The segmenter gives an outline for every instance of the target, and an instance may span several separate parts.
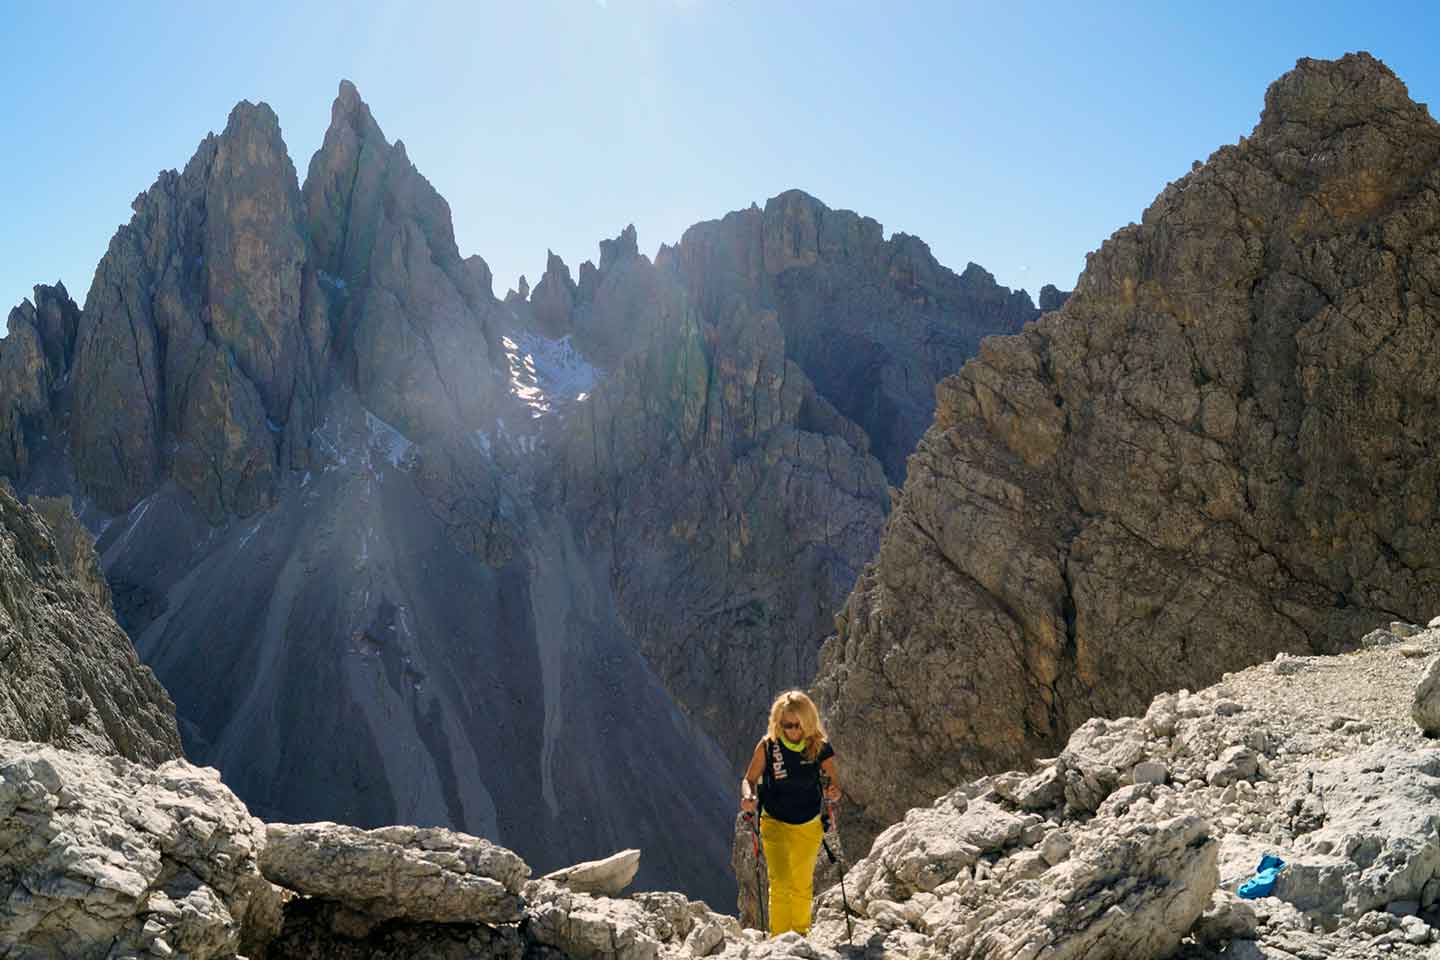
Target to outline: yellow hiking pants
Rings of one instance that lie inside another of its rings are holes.
[[[765,815],[761,816],[761,832],[769,879],[769,924],[772,937],[791,930],[804,934],[808,932],[811,920],[813,873],[823,834],[820,817],[796,826]]]

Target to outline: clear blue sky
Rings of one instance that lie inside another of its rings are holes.
[[[81,303],[110,237],[161,169],[181,167],[238,100],[267,101],[276,111],[301,179],[322,137],[340,78],[353,79],[389,138],[404,140],[412,160],[450,203],[461,254],[481,253],[494,268],[498,296],[523,272],[535,283],[551,247],[575,269],[627,223],[636,223],[643,253],[678,239],[685,227],[795,187],[927,240],[940,260],[957,270],[974,259],[1011,287],[1072,286],[1090,249],[1134,219],[1169,180],[1254,127],[1267,85],[1303,56],[1329,57],[1364,48],[1390,64],[1422,103],[1440,97],[1440,4],[1221,3],[1047,4],[646,0],[405,3],[77,4],[0,0],[5,55],[0,58],[0,310],[7,310],[39,283],[62,279]]]

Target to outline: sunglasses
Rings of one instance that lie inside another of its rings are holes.
[[[802,723],[798,722],[782,722],[780,726],[784,729],[803,729]]]

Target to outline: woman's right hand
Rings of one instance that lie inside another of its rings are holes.
[[[749,813],[753,813],[757,808],[757,802],[755,798],[751,797],[742,797],[740,803],[742,812]]]

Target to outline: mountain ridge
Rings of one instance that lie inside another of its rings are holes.
[[[733,721],[737,710],[759,716],[771,689],[807,683],[832,611],[869,555],[890,500],[885,470],[862,420],[919,436],[934,404],[930,386],[989,330],[1015,329],[1036,310],[972,269],[961,281],[911,238],[870,244],[879,225],[794,192],[646,258],[632,226],[605,240],[571,283],[557,257],[533,292],[497,301],[484,259],[460,256],[446,204],[346,81],[302,185],[270,108],[242,102],[181,171],[164,172],[111,243],[82,311],[49,289],[11,317],[22,338],[0,341],[0,395],[23,398],[1,426],[13,452],[3,465],[24,491],[68,496],[94,532],[121,622],[173,694],[190,757],[219,767],[243,798],[268,817],[450,825],[517,843],[536,864],[561,866],[597,842],[648,849],[640,880],[728,896],[722,829],[700,845],[683,839],[691,823],[725,824],[733,769],[751,736]],[[659,774],[624,747],[659,732],[669,745]],[[686,796],[641,818],[620,797]],[[899,442],[878,437],[892,470],[904,467]],[[756,273],[730,272],[727,250],[760,264]],[[870,357],[866,378],[847,378],[849,355]],[[825,350],[825,328],[844,333],[844,349]],[[575,750],[595,759],[599,773],[571,762]],[[76,328],[73,364],[65,361],[71,319]]]
[[[1167,685],[1197,686],[1278,652],[1334,652],[1373,626],[1440,602],[1427,437],[1438,389],[1423,360],[1434,337],[1439,128],[1384,65],[1364,53],[1332,61],[1304,60],[1272,85],[1255,132],[1167,187],[1143,215],[1092,252],[1073,296],[1017,336],[990,338],[959,374],[941,383],[935,424],[921,442],[877,559],[858,582],[825,649],[818,687],[838,743],[861,773],[855,797],[868,831],[878,832],[908,805],[903,794],[1053,752],[1085,718],[1130,712]],[[927,668],[899,678],[883,664],[897,655]],[[893,747],[916,735],[917,723],[928,732],[924,751]]]

